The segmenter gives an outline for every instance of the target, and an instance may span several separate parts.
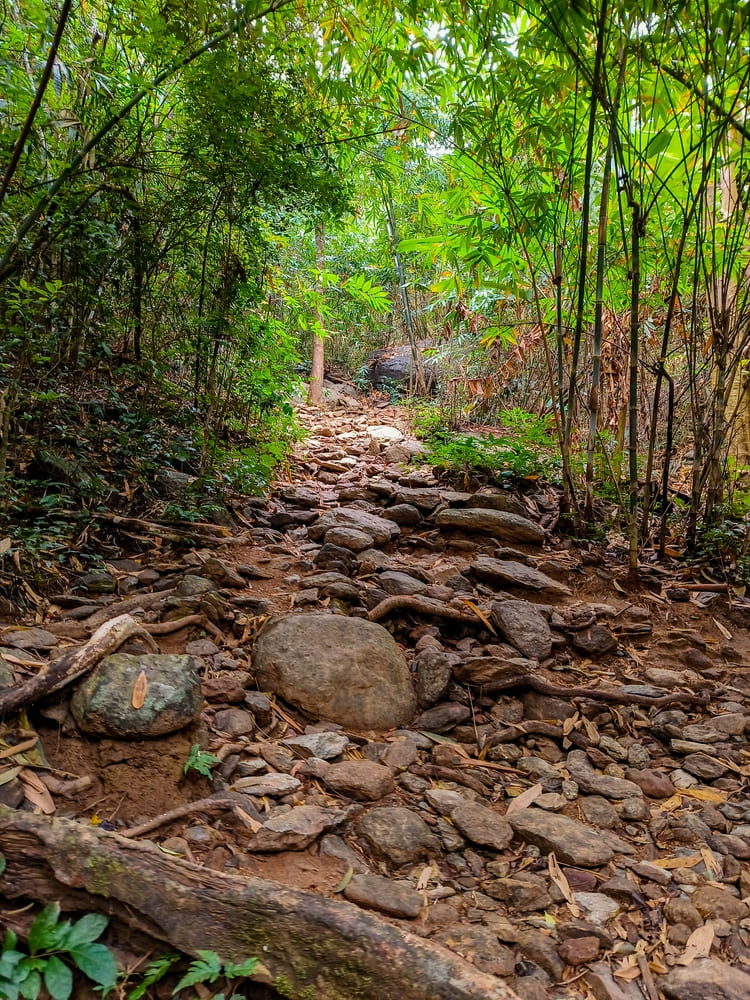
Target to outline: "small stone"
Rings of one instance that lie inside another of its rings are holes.
[[[719,761],[710,757],[704,753],[691,753],[683,760],[682,765],[683,770],[704,780],[714,780],[720,777],[726,773],[727,767]]]
[[[320,732],[305,734],[282,740],[283,744],[291,749],[303,759],[313,757],[325,760],[331,760],[341,755],[346,749],[349,744],[349,738],[342,734],[334,732]]]
[[[412,919],[420,914],[423,904],[422,895],[410,886],[397,883],[381,876],[368,874],[358,874],[353,876],[343,893],[347,899],[364,908],[384,913],[390,916]]]
[[[577,938],[570,938],[558,944],[558,952],[566,965],[573,966],[590,963],[598,958],[601,946],[597,936],[585,936]]]
[[[514,560],[503,560],[480,556],[473,564],[472,568],[478,579],[506,585],[519,587],[529,590],[555,595],[570,595],[571,591],[568,586],[525,564]]]
[[[685,967],[676,966],[666,975],[658,979],[658,986],[668,1000],[746,1000],[750,995],[750,975],[718,959],[702,958]]]
[[[301,783],[298,779],[287,774],[273,773],[264,775],[241,777],[231,786],[232,790],[240,791],[244,794],[255,796],[267,796],[278,797],[295,791],[301,787]]]
[[[704,919],[711,919],[716,918],[735,923],[749,915],[750,907],[727,889],[714,884],[706,884],[695,890],[691,897],[691,902]]]
[[[374,807],[358,818],[356,825],[358,833],[367,843],[375,855],[398,866],[419,860],[437,852],[440,846],[438,838],[434,836],[425,822],[417,813],[407,807]]]
[[[599,659],[613,652],[618,647],[618,642],[615,636],[605,627],[598,624],[594,624],[583,630],[572,634],[571,643],[577,651],[592,659]]]
[[[501,901],[511,908],[511,912],[530,913],[545,910],[552,905],[552,899],[547,889],[546,881],[537,875],[528,872],[520,871],[515,876],[497,879],[485,884],[484,891],[493,898]]]
[[[461,704],[457,702],[445,702],[426,710],[416,717],[413,724],[416,729],[424,729],[437,733],[442,733],[471,718],[472,712],[470,706]]]
[[[452,669],[456,661],[456,656],[440,648],[429,646],[420,651],[415,658],[413,665],[415,676],[415,684],[417,699],[420,706],[424,708],[430,707],[438,702],[445,696],[451,681]]]
[[[526,601],[513,600],[492,603],[491,613],[493,621],[502,634],[523,656],[540,661],[550,656],[552,648],[552,633],[547,619],[536,606]]]
[[[621,908],[621,904],[611,897],[600,892],[577,892],[573,894],[575,902],[584,910],[586,919],[597,925],[603,926],[618,913]]]
[[[374,541],[373,536],[354,527],[342,526],[336,526],[329,529],[324,536],[324,544],[339,547],[355,553],[359,553],[373,547]]]
[[[331,764],[323,776],[323,780],[327,787],[337,793],[361,801],[375,801],[393,792],[394,784],[391,770],[378,763],[366,760],[351,760]]]
[[[345,812],[313,805],[302,805],[267,820],[257,832],[249,836],[246,845],[248,852],[277,852],[289,850],[302,850],[315,840],[319,835],[342,822],[347,817]]]
[[[684,924],[692,931],[699,927],[703,924],[703,918],[694,905],[689,899],[682,897],[676,897],[668,900],[664,905],[664,916],[671,924]]]
[[[237,708],[230,708],[217,711],[214,720],[214,728],[218,731],[233,737],[253,734],[255,727],[255,719],[251,713]]]
[[[618,813],[609,801],[602,796],[584,796],[580,800],[580,808],[584,819],[588,824],[606,829],[611,829],[619,824]]]
[[[614,856],[613,847],[600,834],[577,822],[564,816],[529,807],[512,813],[507,819],[516,834],[528,843],[533,844],[548,852],[554,852],[559,861],[575,866],[586,867],[597,867],[608,863]]]
[[[451,820],[464,836],[474,843],[490,847],[498,851],[503,851],[510,843],[513,837],[513,830],[507,820],[494,810],[478,803],[466,802],[456,807],[451,813]]]
[[[498,941],[498,935],[489,927],[455,924],[438,932],[432,939],[467,959],[480,970],[493,976],[507,977],[513,974],[516,963],[514,951]]]
[[[35,627],[30,628],[19,629],[8,632],[3,635],[3,643],[16,649],[27,650],[49,650],[58,644],[58,638],[47,630]]]
[[[647,797],[658,799],[665,799],[671,797],[675,791],[675,787],[669,777],[661,772],[650,768],[639,770],[635,768],[630,768],[625,771],[626,779],[636,784]]]
[[[639,796],[622,800],[617,806],[620,818],[626,822],[636,822],[648,820],[650,815],[649,808],[643,796]]]

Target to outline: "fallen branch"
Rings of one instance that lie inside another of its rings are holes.
[[[149,610],[155,607],[165,599],[175,594],[175,588],[148,594],[140,594],[107,606],[96,612],[84,622],[85,626],[94,630],[106,622],[125,614],[138,610]]]
[[[67,652],[26,682],[0,691],[0,715],[20,709],[43,697],[61,689],[91,670],[106,656],[114,652],[129,638],[136,636],[143,637],[151,647],[157,649],[154,641],[141,624],[127,614],[106,622],[95,632],[84,646]]]
[[[478,778],[466,773],[459,768],[454,768],[432,764],[415,764],[408,768],[408,772],[421,777],[459,783],[483,796],[491,794],[495,784],[489,779],[485,782]]]
[[[397,595],[386,598],[369,611],[367,617],[369,621],[376,622],[398,610],[404,610],[438,618],[443,618],[477,626],[479,620],[474,614],[468,614],[434,599],[419,596]]]
[[[59,901],[62,909],[104,913],[121,925],[149,936],[157,950],[165,945],[194,957],[201,948],[215,951],[225,961],[242,961],[257,954],[272,973],[272,984],[290,998],[313,995],[320,1000],[357,996],[358,1000],[520,1000],[501,979],[482,972],[454,953],[339,899],[334,900],[265,880],[224,874],[164,854],[153,843],[132,841],[118,835],[67,820],[34,816],[0,806],[0,852],[8,863],[0,879],[0,893],[7,900]]]
[[[155,817],[150,820],[122,831],[121,836],[133,838],[143,835],[179,819],[197,812],[236,811],[240,808],[238,802],[230,798],[212,797],[207,797],[202,799],[176,807]]]

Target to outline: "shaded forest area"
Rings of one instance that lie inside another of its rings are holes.
[[[297,433],[289,400],[309,374],[312,399],[321,388],[323,352],[334,375],[357,378],[370,391],[362,368],[373,349],[405,344],[439,375],[437,389],[414,404],[414,423],[430,441],[436,464],[503,482],[540,476],[560,482],[562,520],[577,537],[620,533],[634,574],[645,551],[674,559],[710,557],[718,579],[741,585],[749,575],[746,469],[750,447],[748,264],[748,25],[745,7],[729,2],[487,2],[271,3],[8,1],[2,8],[0,59],[0,324],[0,581],[11,599],[33,605],[57,576],[101,560],[102,549],[90,545],[89,524],[112,510],[175,521],[221,520],[226,492],[261,493]],[[490,437],[461,436],[484,425]]]

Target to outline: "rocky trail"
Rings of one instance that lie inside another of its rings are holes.
[[[113,946],[124,966],[135,970],[145,947],[212,948],[234,961],[258,953],[266,968],[250,996],[561,1000],[578,996],[603,1000],[746,1000],[750,995],[750,636],[747,601],[722,588],[647,565],[637,592],[626,581],[624,560],[614,546],[573,545],[556,535],[558,494],[449,488],[418,462],[420,449],[399,410],[365,403],[339,387],[324,409],[299,408],[310,433],[270,499],[242,501],[233,525],[170,525],[113,516],[92,526],[111,547],[105,571],[86,574],[39,609],[36,622],[5,622],[0,638],[0,851],[8,863],[0,879],[0,922],[24,929],[19,899],[60,899],[72,909],[99,909],[113,918]]]

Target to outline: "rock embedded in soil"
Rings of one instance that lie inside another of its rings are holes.
[[[388,631],[381,626],[361,619],[321,614],[299,614],[276,619],[266,627],[255,644],[254,663],[259,688],[274,692],[312,718],[327,720],[358,731],[370,730],[385,731],[409,723],[416,709],[416,701],[406,660]]]
[[[505,638],[526,657],[541,661],[550,656],[552,649],[552,634],[548,621],[542,612],[531,603],[520,600],[493,602],[490,615],[494,623]]]
[[[373,808],[358,818],[356,824],[357,832],[368,844],[374,855],[397,866],[416,861],[439,852],[440,843],[422,818],[414,811],[405,807],[394,807],[385,806]]]
[[[519,587],[537,592],[560,596],[567,596],[571,594],[570,588],[528,565],[514,560],[501,560],[483,556],[479,556],[471,566],[478,579],[496,583]]]
[[[7,632],[3,635],[3,643],[16,649],[27,650],[48,650],[58,645],[58,638],[47,630],[36,627],[20,629]]]
[[[374,537],[370,534],[354,527],[338,526],[329,529],[324,536],[324,544],[342,548],[354,553],[362,552],[372,547],[374,543]]]
[[[702,958],[685,967],[676,966],[668,973],[658,979],[658,987],[668,1000],[747,1000],[750,995],[750,975],[717,959]]]
[[[545,539],[545,531],[527,518],[507,512],[480,508],[470,509],[453,509],[449,508],[438,512],[435,516],[435,523],[438,528],[486,534],[508,543],[542,545]]]
[[[301,735],[282,740],[283,744],[290,748],[302,758],[314,757],[323,760],[331,760],[344,752],[349,744],[349,737],[333,732],[321,732]]]
[[[458,805],[450,814],[451,821],[464,836],[475,844],[489,847],[501,852],[507,848],[513,837],[513,830],[507,820],[492,809],[477,803],[467,802]]]
[[[428,646],[420,651],[415,658],[413,664],[415,675],[415,682],[416,694],[419,705],[424,708],[434,705],[446,694],[452,678],[452,670],[457,658],[455,654],[449,653],[442,649]]]
[[[396,523],[364,510],[350,507],[342,507],[327,511],[312,525],[308,529],[309,536],[316,541],[324,538],[330,529],[343,527],[356,529],[372,537],[377,546],[385,545],[400,534],[400,528]]]
[[[571,643],[578,652],[593,659],[597,659],[614,652],[618,645],[618,640],[605,626],[594,624],[587,628],[572,634]]]
[[[592,766],[585,752],[580,750],[573,750],[568,754],[567,765],[570,776],[578,785],[580,790],[586,794],[602,796],[608,799],[626,799],[643,795],[641,788],[634,782],[607,774],[599,774]]]
[[[346,812],[313,805],[302,805],[267,820],[259,830],[248,838],[245,848],[250,852],[277,852],[289,850],[302,850],[310,844],[322,833],[335,827],[346,819]]]
[[[189,656],[150,654],[137,655],[117,653],[105,657],[91,675],[80,684],[71,700],[71,709],[78,728],[88,735],[129,739],[151,738],[175,732],[197,721],[203,705],[198,661]],[[145,679],[145,694],[141,708],[133,708],[135,686],[142,683],[142,675]]]
[[[503,977],[510,977],[515,970],[516,958],[513,950],[498,941],[498,936],[488,927],[454,924],[434,934],[432,939],[456,952],[466,958],[479,969],[492,975]]]
[[[614,856],[614,850],[598,831],[593,830],[583,824],[563,816],[531,807],[518,810],[506,817],[517,836],[549,853],[554,852],[558,860],[570,865],[584,867],[597,867],[607,864]]]
[[[359,801],[375,801],[391,793],[395,787],[391,770],[381,764],[367,760],[351,760],[332,764],[323,772],[322,779],[325,785],[332,791]]]
[[[422,895],[410,886],[397,883],[378,875],[361,874],[354,875],[344,890],[344,896],[350,901],[364,908],[374,910],[393,917],[413,919],[420,915],[423,904]]]

